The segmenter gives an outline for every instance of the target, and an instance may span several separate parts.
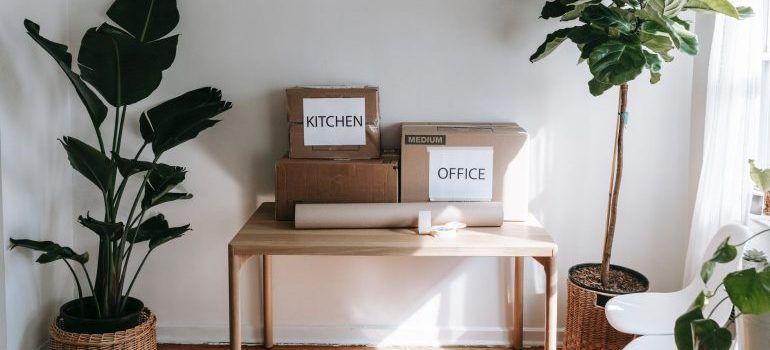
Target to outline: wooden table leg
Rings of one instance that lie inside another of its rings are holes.
[[[272,348],[274,344],[273,339],[273,314],[272,291],[272,256],[268,255],[263,255],[263,269],[262,273],[263,281],[263,308],[264,316],[263,320],[264,330],[263,336],[265,348]]]
[[[556,350],[557,340],[557,296],[558,284],[556,258],[555,255],[551,257],[536,257],[535,259],[542,264],[545,270],[546,280],[546,301],[545,309],[546,313],[545,324],[545,333],[544,350]]]
[[[240,293],[239,288],[240,282],[239,278],[241,266],[249,258],[243,256],[234,254],[232,247],[228,247],[228,259],[229,281],[229,304],[230,350],[241,350],[241,331],[240,308]]]
[[[513,317],[512,340],[512,347],[515,349],[523,349],[523,277],[524,257],[514,257],[514,274],[513,297]]]

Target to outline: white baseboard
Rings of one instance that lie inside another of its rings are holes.
[[[508,329],[499,327],[445,328],[403,329],[384,326],[319,327],[305,326],[279,326],[274,329],[276,344],[350,345],[381,346],[503,346],[510,345],[510,334]],[[227,326],[162,325],[158,325],[158,342],[163,343],[194,344],[229,343],[229,330]],[[524,328],[524,346],[542,345],[544,339],[543,328]],[[246,343],[262,344],[262,327],[242,327],[242,341]],[[558,329],[559,344],[561,342],[563,329]]]

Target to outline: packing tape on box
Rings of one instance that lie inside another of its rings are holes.
[[[431,211],[432,225],[442,225],[452,222],[462,223],[470,227],[475,226],[501,226],[504,218],[502,202],[418,202],[416,203],[366,203],[332,204],[297,204],[295,208],[295,227],[299,229],[344,228],[399,228],[418,227],[418,216],[420,211]]]

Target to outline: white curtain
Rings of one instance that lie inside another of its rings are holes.
[[[685,271],[685,284],[698,275],[706,247],[720,226],[730,222],[743,221],[748,210],[749,194],[752,187],[748,174],[748,159],[757,157],[761,110],[763,53],[766,48],[766,0],[745,0],[740,4],[752,7],[756,13],[754,17],[740,21],[720,15],[716,18],[709,64],[704,137],[703,160],[692,221]]]

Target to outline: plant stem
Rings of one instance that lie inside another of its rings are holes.
[[[65,263],[71,272],[75,280],[76,285],[77,287],[81,312],[81,316],[84,316],[85,311],[83,299],[83,295],[81,285],[77,276],[77,275],[71,265],[67,260],[68,259],[62,259]]]
[[[80,263],[81,266],[87,279],[88,284],[92,294],[96,308],[98,317],[100,318],[103,316],[101,312],[100,306],[96,295],[94,292],[94,288],[89,274],[84,264]]]
[[[712,309],[706,319],[710,319],[711,317],[720,305],[725,301],[729,299],[729,297],[725,297],[719,301]]]
[[[609,284],[610,263],[617,216],[617,206],[622,176],[623,164],[623,146],[625,122],[625,118],[627,110],[627,97],[628,85],[625,83],[620,86],[619,95],[619,101],[615,142],[613,156],[608,204],[608,210],[605,231],[605,236],[601,269],[601,284],[606,288]]]
[[[114,206],[114,211],[117,213],[123,193],[128,181],[128,177],[124,177],[113,200]],[[137,161],[140,155],[148,143],[144,142],[132,160],[133,162]]]
[[[116,107],[115,112],[115,120],[114,124],[113,135],[112,146],[111,151],[114,152],[116,151],[116,147],[118,139],[118,133],[120,121],[119,107]]]
[[[133,286],[135,282],[150,253],[151,253],[152,249],[149,249],[143,258],[133,277],[131,282],[124,296],[123,297],[122,302],[120,306],[120,311],[124,310],[124,308]]]
[[[127,108],[124,104],[123,108],[122,113],[120,120],[119,128],[117,136],[117,143],[115,153],[119,155],[120,151],[122,140],[123,129],[125,121],[125,117]]]
[[[130,240],[129,246],[126,250],[126,254],[123,258],[123,265],[119,282],[118,289],[120,293],[122,293],[129,261],[130,261],[130,257],[133,249],[134,244],[133,242],[141,229],[138,225],[134,230],[134,231]],[[143,209],[138,217],[140,223],[144,216],[145,212]]]
[[[734,246],[738,247],[744,245],[756,237],[765,233],[770,232],[770,229],[765,229],[753,235],[741,243]]]

